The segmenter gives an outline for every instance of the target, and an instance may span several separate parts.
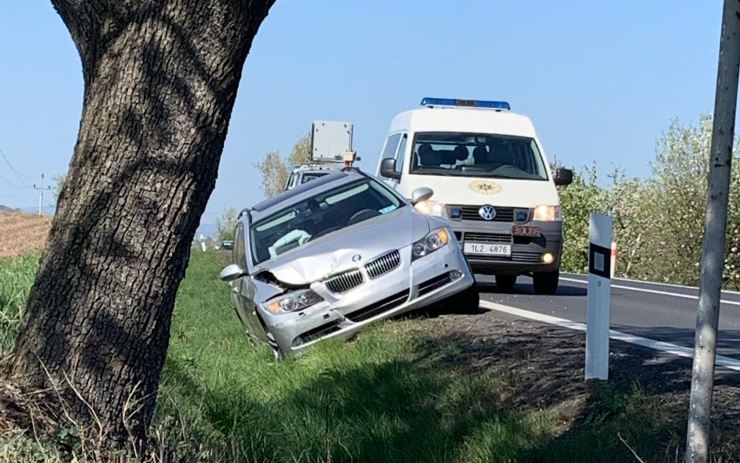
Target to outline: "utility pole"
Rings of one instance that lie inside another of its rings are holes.
[[[709,436],[716,349],[724,255],[727,215],[738,86],[738,73],[740,65],[740,0],[724,0],[710,158],[708,182],[708,191],[702,252],[699,302],[697,312],[697,319],[685,458],[685,463],[706,463],[709,459]]]
[[[43,208],[44,192],[51,190],[51,186],[44,184],[44,175],[42,172],[41,177],[41,184],[34,184],[33,187],[35,190],[39,191],[40,196],[39,197],[39,202],[38,215],[41,216]]]

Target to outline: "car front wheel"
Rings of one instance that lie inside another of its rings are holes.
[[[268,340],[269,347],[270,347],[273,354],[274,359],[279,361],[284,359],[285,355],[283,351],[279,346],[273,335],[267,331],[266,336]]]
[[[478,311],[480,301],[478,288],[476,283],[473,283],[470,287],[457,294],[450,299],[449,304],[452,310],[457,313],[474,313]]]

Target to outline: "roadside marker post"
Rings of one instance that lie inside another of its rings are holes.
[[[608,215],[596,213],[591,213],[589,224],[589,264],[587,298],[587,320],[585,370],[585,379],[597,379],[608,380],[610,312],[610,287],[612,272],[612,218]]]

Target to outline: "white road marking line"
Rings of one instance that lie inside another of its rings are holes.
[[[616,280],[629,282],[634,283],[669,287],[686,289],[690,289],[698,291],[698,287],[683,285],[660,282],[657,282],[618,277],[616,277],[611,280],[616,281]],[[734,295],[740,295],[740,291],[736,291],[723,289],[722,293]],[[574,277],[580,277],[587,278],[587,274],[564,273],[564,275],[571,275]]]
[[[612,283],[611,286],[613,288],[629,290],[654,294],[664,295],[683,298],[687,299],[698,300],[698,296],[676,293],[672,292],[627,286]],[[560,280],[570,282],[585,284],[587,284],[587,281],[565,277],[560,277]],[[740,306],[740,302],[721,299],[720,304],[735,305]]]
[[[522,318],[538,321],[579,331],[586,331],[586,324],[526,310],[516,308],[484,300],[481,300],[480,305],[482,307],[506,313]],[[610,330],[610,338],[613,339],[672,354],[680,357],[693,358],[693,353],[694,349],[676,345],[675,344],[659,341],[614,330]],[[740,372],[740,360],[721,355],[716,355],[715,364],[732,370]]]

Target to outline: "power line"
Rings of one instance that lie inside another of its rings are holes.
[[[25,175],[21,173],[12,165],[7,157],[4,152],[0,148],[0,155],[8,166],[18,179],[23,183],[25,183],[25,179],[30,180],[38,179],[38,175],[34,177]]]
[[[0,180],[4,181],[7,184],[11,187],[13,188],[20,189],[33,189],[33,187],[31,186],[25,185],[27,186],[21,186],[17,185],[12,182],[1,176],[0,175]]]

